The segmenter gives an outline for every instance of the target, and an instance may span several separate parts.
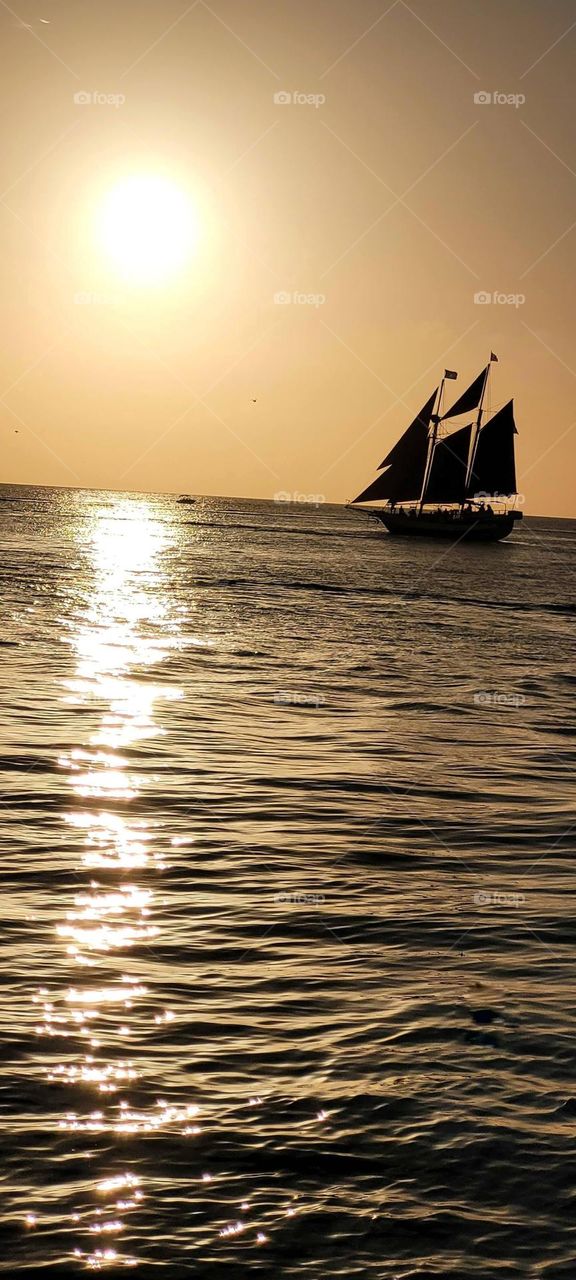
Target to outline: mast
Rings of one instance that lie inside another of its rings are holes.
[[[430,475],[435,446],[437,440],[439,423],[441,419],[441,405],[446,375],[446,370],[439,386],[436,408],[436,412],[432,414],[433,427],[430,437],[429,451],[424,475],[422,489],[419,502],[419,513],[422,514],[426,491]]]
[[[487,387],[492,358],[492,353],[490,359],[486,367],[478,409],[478,412],[473,436],[472,447],[466,476],[465,487],[465,493],[466,493],[473,473],[473,469],[480,435],[484,399]],[[461,513],[463,512],[464,506],[464,501],[461,505]]]

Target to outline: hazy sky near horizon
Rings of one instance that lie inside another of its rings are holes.
[[[0,481],[272,497],[276,492],[322,494],[329,502],[349,499],[371,480],[382,457],[435,386],[445,366],[460,371],[459,391],[496,351],[492,404],[516,397],[519,487],[533,513],[576,517],[576,382],[574,256],[576,240],[575,60],[576,12],[570,0],[210,0],[100,0],[14,0],[0,3],[2,146],[0,158],[1,307],[0,362]],[[167,179],[195,211],[195,246],[174,277],[152,281],[130,278],[100,247],[102,200],[124,177]]]

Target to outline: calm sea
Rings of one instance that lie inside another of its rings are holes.
[[[0,493],[3,917],[0,1100],[3,1114],[0,1270],[11,1274],[133,1268],[144,1277],[264,1277],[473,1280],[574,1278],[576,1250],[570,1153],[575,1128],[574,957],[576,682],[574,651],[576,522],[533,519],[507,543],[484,547],[394,540],[362,512],[209,498],[187,508],[166,497],[4,486]]]

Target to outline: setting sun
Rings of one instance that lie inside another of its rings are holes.
[[[99,212],[98,233],[101,247],[123,277],[135,283],[160,283],[174,276],[185,264],[194,248],[198,233],[198,221],[196,211],[185,192],[169,180],[157,175],[133,175],[120,180],[105,196]]]

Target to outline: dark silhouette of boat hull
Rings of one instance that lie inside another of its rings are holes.
[[[398,536],[449,539],[454,542],[462,539],[487,542],[499,541],[509,536],[516,522],[522,518],[522,513],[517,511],[505,513],[475,513],[450,516],[445,513],[429,512],[417,513],[393,512],[384,510],[372,509],[371,514],[375,515],[385,526],[391,534]]]

